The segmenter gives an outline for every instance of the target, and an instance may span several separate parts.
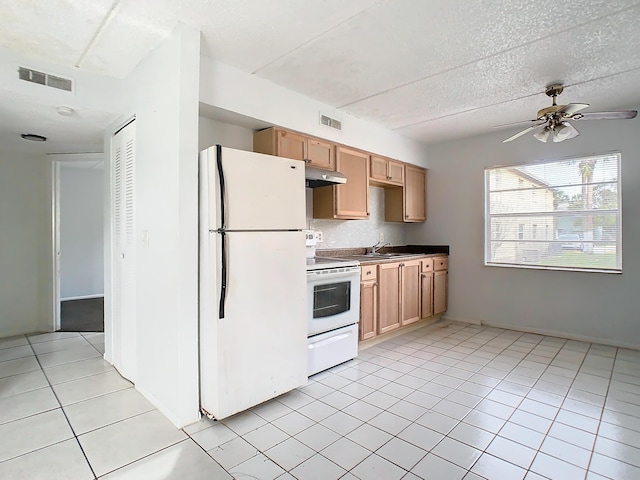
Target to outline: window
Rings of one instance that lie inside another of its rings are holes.
[[[610,153],[601,155],[504,167],[485,168],[485,240],[485,265],[570,270],[609,272],[621,272],[621,212],[620,153]]]

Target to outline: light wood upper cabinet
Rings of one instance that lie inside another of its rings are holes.
[[[360,340],[366,340],[377,336],[377,306],[378,298],[377,269],[376,265],[361,267],[360,300],[360,317],[359,328]]]
[[[367,219],[369,215],[368,204],[368,175],[369,155],[360,151],[341,146],[336,146],[336,170],[342,173],[348,181],[344,184],[317,188],[313,189],[313,218],[352,219]]]
[[[308,165],[329,170],[335,170],[335,146],[333,143],[278,128],[273,127],[254,133],[253,143],[254,151],[256,152],[279,156],[299,160],[305,160]]]
[[[420,260],[402,261],[400,265],[401,271],[401,296],[400,309],[401,325],[408,325],[421,319],[420,312],[421,305],[420,294],[420,284],[421,262]]]
[[[392,222],[424,222],[426,219],[426,170],[422,168],[407,164],[404,164],[404,186],[385,188],[385,221]]]
[[[299,160],[305,160],[309,166],[340,172],[347,177],[347,184],[317,188],[313,191],[313,217],[325,219],[365,219],[369,218],[368,191],[369,185],[385,187],[385,222],[424,222],[426,218],[426,170],[422,168],[327,141],[277,127],[272,127],[254,133],[253,143],[254,151]]]
[[[378,269],[378,333],[382,334],[400,327],[400,311],[399,307],[400,301],[400,285],[401,281],[400,276],[400,263],[389,263],[387,264],[379,264]]]
[[[389,184],[398,185],[402,185],[404,180],[404,163],[373,155],[371,156],[370,175],[371,183],[374,185],[378,185],[385,186]]]
[[[334,144],[324,141],[311,138],[307,138],[307,154],[306,158],[308,161],[308,165],[329,170],[335,170],[335,155],[334,157],[335,148]]]
[[[404,222],[422,222],[426,221],[426,169],[406,164],[404,167],[405,173],[404,200]]]
[[[305,160],[307,157],[307,140],[304,136],[291,132],[280,130],[276,130],[276,138],[277,144],[276,151],[278,156],[299,160]]]

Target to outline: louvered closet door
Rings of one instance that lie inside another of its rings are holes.
[[[136,328],[135,315],[136,311],[135,242],[135,122],[132,122],[116,134],[112,139],[113,204],[112,281],[112,300],[113,360],[116,367],[123,376],[135,383],[136,363]]]

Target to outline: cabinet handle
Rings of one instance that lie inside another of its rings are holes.
[[[365,214],[368,216],[371,214],[368,212]]]
[[[392,177],[391,176],[387,176],[387,178],[389,181]]]
[[[366,275],[370,275],[373,273],[371,271],[367,271],[366,274]]]
[[[404,216],[406,217],[404,218],[407,218],[408,220],[409,216],[408,214]]]

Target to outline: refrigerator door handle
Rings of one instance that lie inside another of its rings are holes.
[[[219,180],[220,202],[220,229],[225,231],[226,227],[226,223],[225,200],[226,195],[225,188],[225,180],[223,167],[222,162],[222,147],[219,143],[216,146],[216,155],[218,176]]]
[[[222,229],[218,230],[218,232],[221,236],[221,287],[219,309],[219,319],[223,319],[225,316],[225,305],[226,301],[227,281],[227,267],[226,236],[226,232]]]
[[[221,236],[221,289],[219,309],[219,319],[223,319],[225,315],[225,310],[227,283],[227,264],[226,239],[225,196],[225,183],[224,172],[222,164],[222,146],[218,143],[216,146],[216,159],[219,182],[220,200],[220,227],[217,231]]]

